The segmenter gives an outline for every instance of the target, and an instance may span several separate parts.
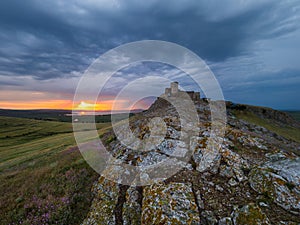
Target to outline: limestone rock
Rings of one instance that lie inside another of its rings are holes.
[[[82,225],[96,225],[100,224],[115,225],[115,221],[116,221],[114,213],[114,210],[117,203],[119,192],[119,188],[118,184],[115,183],[104,178],[105,177],[100,177],[98,181],[94,186],[93,188],[95,193],[97,193],[92,203],[91,209],[87,217],[83,222]]]
[[[201,223],[205,225],[216,225],[218,221],[217,220],[213,212],[211,211],[203,211],[201,214]]]
[[[233,212],[233,219],[234,225],[246,225],[244,224],[251,225],[267,225],[271,224],[269,220],[265,214],[263,213],[259,207],[252,203],[252,204],[245,205],[245,206],[240,209],[237,209],[237,210]]]
[[[141,197],[139,192],[136,187],[131,187],[127,190],[126,195],[126,200],[123,206],[123,224],[126,225],[140,225],[141,223],[141,206],[139,202],[139,198]]]
[[[288,221],[280,221],[279,224],[286,225],[299,225],[299,223]]]
[[[242,136],[238,138],[238,141],[243,145],[249,147],[256,147],[260,149],[267,150],[268,148],[264,145],[264,141],[260,138],[248,136]]]
[[[179,140],[167,139],[166,138],[158,147],[159,151],[167,155],[177,157],[184,157],[185,155],[188,151],[187,147],[185,143],[185,142]]]
[[[294,183],[295,187],[300,187],[300,159],[299,157],[294,159],[279,160],[266,163],[266,167],[273,169],[276,173],[284,178],[289,182]]]
[[[221,219],[220,219],[218,223],[218,225],[233,225],[233,223],[231,217],[225,217]]]
[[[258,192],[262,194],[266,194],[277,204],[292,213],[300,215],[300,204],[299,181],[299,159],[294,160],[285,160],[276,162],[272,164],[268,163],[262,166],[252,170],[250,173],[250,184],[253,189]]]
[[[207,170],[209,170],[215,173],[218,169],[221,157],[220,158],[219,149],[221,147],[218,142],[216,142],[205,137],[196,138],[197,142],[195,145],[195,139],[191,139],[191,150],[193,150],[193,159],[196,164],[196,168],[199,172],[203,172]]]
[[[222,148],[221,151],[222,158],[225,163],[229,166],[229,168],[227,167],[223,168],[221,171],[224,175],[228,177],[232,177],[232,171],[234,174],[236,179],[241,182],[242,181],[247,179],[243,171],[243,169],[249,169],[250,167],[247,161],[244,159],[238,154],[234,152],[227,148]]]
[[[192,190],[191,185],[187,184],[179,183],[172,183],[168,184],[155,184],[144,188],[144,196],[142,210],[142,224],[147,225],[170,224],[186,224],[195,225],[200,223],[200,220],[198,211],[194,196]]]

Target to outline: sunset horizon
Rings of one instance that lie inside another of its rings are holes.
[[[113,108],[113,104],[119,105],[117,103],[113,103],[116,101],[112,100],[98,102],[94,104],[90,101],[86,100],[79,103],[74,103],[70,100],[51,100],[49,101],[39,101],[27,103],[21,102],[10,103],[6,102],[0,102],[0,109],[11,110],[54,110],[85,111],[106,112],[110,111],[114,112],[115,111],[124,111],[139,110],[143,110],[147,109],[150,105],[146,103],[139,103],[137,106],[128,108],[128,107]]]

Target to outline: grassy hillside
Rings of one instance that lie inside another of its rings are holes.
[[[300,143],[300,130],[294,127],[288,126],[289,125],[283,126],[277,125],[274,121],[270,121],[266,119],[263,119],[254,114],[250,112],[244,111],[235,110],[234,113],[238,118],[257,125],[262,126],[275,133],[286,138],[296,141]]]
[[[0,224],[67,224],[79,224],[86,215],[92,197],[90,191],[91,186],[98,176],[86,163],[75,146],[75,141],[72,132],[72,125],[68,123],[44,121],[16,118],[4,117],[0,117],[0,192],[5,194],[0,195],[0,213],[1,217]],[[110,124],[103,123],[97,125],[100,133]]]
[[[299,121],[300,121],[300,111],[285,111],[289,114],[295,119]]]

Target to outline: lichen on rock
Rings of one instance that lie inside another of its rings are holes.
[[[250,173],[250,184],[253,189],[261,194],[267,195],[271,200],[280,206],[292,213],[300,215],[300,204],[299,183],[299,179],[294,179],[299,177],[299,172],[296,168],[300,169],[299,158],[294,160],[284,160],[271,163],[273,164],[267,163],[254,169]]]
[[[234,211],[233,214],[233,219],[234,225],[269,225],[271,224],[268,218],[267,217],[261,210],[258,206],[252,203],[247,205],[246,205],[241,208]]]
[[[126,225],[140,225],[141,223],[141,206],[139,200],[141,198],[140,193],[136,187],[131,187],[127,190],[126,195],[126,200],[123,206],[123,224]]]
[[[200,223],[200,220],[197,206],[195,200],[191,185],[187,184],[179,183],[171,183],[167,184],[155,184],[144,188],[144,195],[142,211],[142,224],[147,225],[170,224],[186,224],[195,225]]]
[[[83,222],[82,225],[96,225],[100,224],[115,225],[116,220],[114,212],[116,204],[117,204],[119,193],[119,188],[118,184],[115,183],[104,178],[105,177],[100,177],[98,181],[98,182],[95,183],[93,188],[96,195],[94,199],[92,204],[91,209],[87,217]]]

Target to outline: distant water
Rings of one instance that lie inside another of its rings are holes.
[[[64,114],[67,116],[97,116],[106,115],[115,114],[132,113],[137,113],[142,111],[145,109],[136,109],[132,110],[125,110],[109,111],[73,111],[72,113]]]

